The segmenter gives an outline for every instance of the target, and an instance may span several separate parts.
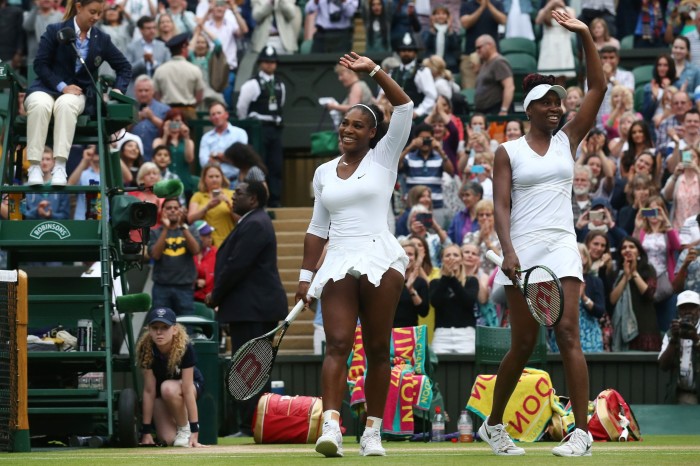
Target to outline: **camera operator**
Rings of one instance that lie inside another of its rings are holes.
[[[671,370],[672,374],[666,397],[667,402],[682,404],[698,404],[698,396],[700,392],[700,384],[698,380],[700,376],[700,326],[699,322],[700,312],[700,295],[694,291],[686,290],[678,295],[677,301],[678,317],[671,322],[671,326],[664,338],[659,359],[660,368],[665,371]]]
[[[430,188],[433,207],[433,217],[439,226],[445,228],[450,219],[446,218],[443,206],[442,179],[443,171],[450,175],[454,175],[454,168],[442,147],[442,142],[433,137],[433,126],[423,123],[414,128],[414,138],[403,151],[399,163],[399,173],[406,174],[406,190],[416,185],[424,185]]]
[[[344,53],[352,49],[353,18],[359,4],[358,0],[313,0],[307,2],[305,6],[305,14],[317,13],[315,22],[316,30],[313,39],[311,53]]]

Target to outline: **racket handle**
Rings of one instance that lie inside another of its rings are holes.
[[[486,258],[490,260],[491,262],[500,267],[502,266],[503,259],[494,251],[489,249],[486,253]]]
[[[297,317],[300,312],[304,309],[304,302],[303,300],[299,300],[295,306],[293,308],[285,319],[285,321],[290,323],[294,321]]]

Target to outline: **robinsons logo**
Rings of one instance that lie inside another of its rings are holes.
[[[32,229],[30,233],[30,237],[37,239],[41,239],[45,234],[52,233],[59,237],[59,239],[65,239],[71,236],[70,231],[65,227],[61,224],[56,222],[48,221],[39,224]]]

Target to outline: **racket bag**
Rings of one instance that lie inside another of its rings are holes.
[[[285,396],[267,392],[260,397],[253,419],[254,431],[254,439],[256,443],[314,444],[321,433],[323,421],[322,413],[323,411],[321,397],[301,396]]]
[[[638,424],[632,411],[627,403],[617,391],[613,389],[606,389],[599,394],[593,402],[593,414],[588,422],[588,429],[593,437],[594,441],[625,441],[642,440],[640,429]]]

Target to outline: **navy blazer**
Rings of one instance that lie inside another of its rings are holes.
[[[287,316],[288,310],[287,297],[281,281],[277,266],[277,244],[273,225],[267,213],[262,209],[255,209],[239,223],[219,247],[217,252],[214,278],[215,282],[211,297],[214,306],[218,305],[217,319],[222,323],[237,322],[270,322],[282,320]]]
[[[81,65],[78,72],[75,72],[76,54],[71,45],[59,43],[57,36],[59,30],[67,27],[74,28],[74,18],[66,21],[49,25],[40,40],[37,53],[34,62],[35,80],[27,90],[27,95],[36,91],[43,91],[55,97],[62,95],[57,89],[58,84],[62,82],[79,86],[87,96],[94,96],[95,94],[88,72],[94,77],[98,77],[98,68],[103,62],[107,62],[116,71],[116,80],[113,87],[125,93],[131,78],[132,70],[131,65],[123,54],[112,42],[110,36],[95,26],[91,28],[88,54],[85,60],[88,71]],[[89,109],[94,107],[94,103],[87,101],[85,113],[89,113]]]

